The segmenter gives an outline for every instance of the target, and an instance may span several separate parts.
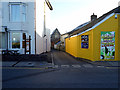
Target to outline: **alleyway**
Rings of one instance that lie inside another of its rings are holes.
[[[83,60],[85,59],[79,59],[81,60],[76,59],[65,52],[54,50],[52,50],[53,58],[53,62],[56,66],[61,67],[91,67],[89,68],[94,67],[96,66],[85,61]]]

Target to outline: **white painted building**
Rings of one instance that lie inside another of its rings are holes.
[[[29,36],[31,36],[31,43],[30,48],[31,54],[40,54],[47,51],[50,51],[50,44],[51,46],[50,39],[50,30],[48,29],[49,17],[51,10],[53,9],[49,1],[47,0],[0,0],[0,50],[4,50],[8,49],[9,50],[20,50],[18,51],[20,54],[24,54],[25,53],[25,49],[23,43],[24,45],[24,34],[26,35],[26,39],[29,39]],[[29,47],[26,48],[29,49]]]

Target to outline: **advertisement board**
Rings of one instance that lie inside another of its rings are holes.
[[[81,38],[81,48],[86,48],[87,49],[89,45],[88,40],[88,35],[82,35]]]
[[[114,59],[115,57],[115,32],[113,31],[109,31],[107,32],[101,32],[101,49],[100,47],[101,51],[100,49],[101,53],[100,51],[101,56],[100,54],[100,59]]]

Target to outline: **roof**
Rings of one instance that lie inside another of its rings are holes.
[[[71,36],[78,34],[87,30],[93,27],[93,26],[101,21],[111,14],[114,13],[120,13],[120,6],[117,7],[110,11],[104,14],[100,17],[95,20],[87,22],[83,24],[82,24],[71,31],[67,33]]]
[[[57,45],[61,43],[61,41],[60,41],[54,44],[56,44]]]
[[[52,32],[51,36],[57,31],[60,35],[60,33],[57,28]]]
[[[71,31],[67,33],[71,33],[87,25],[89,22],[85,22],[87,23],[84,23],[80,25]]]

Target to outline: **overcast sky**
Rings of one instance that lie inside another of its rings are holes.
[[[107,12],[117,7],[120,0],[50,0],[51,3],[53,7],[53,11],[51,13],[51,19],[50,17],[51,23],[50,22],[49,26],[51,30],[51,34],[55,28],[59,28],[58,29],[60,32],[62,34],[72,30],[76,27],[83,23],[90,21],[90,16],[94,13],[99,17],[106,13]]]

